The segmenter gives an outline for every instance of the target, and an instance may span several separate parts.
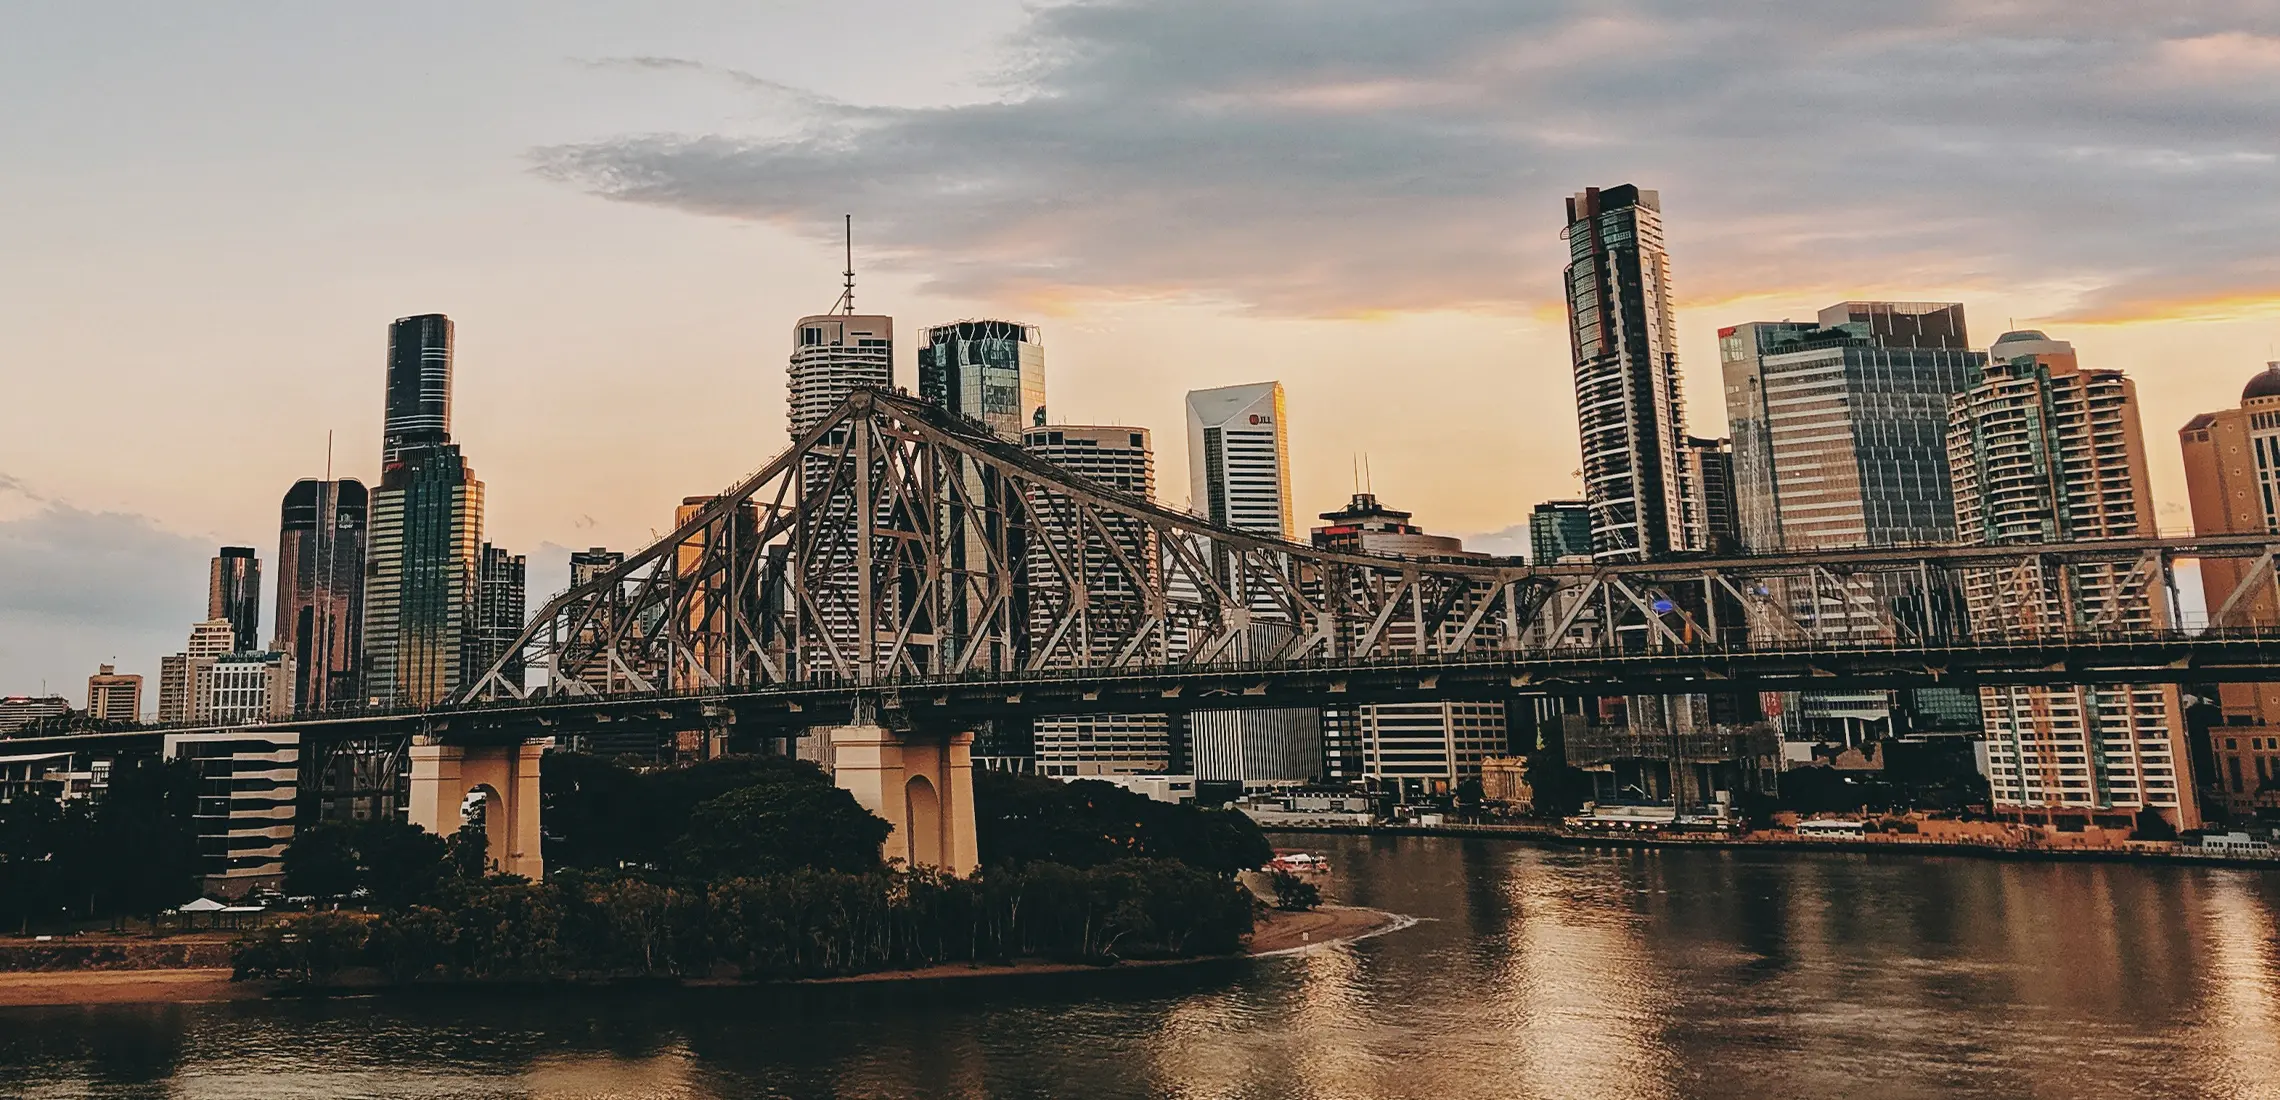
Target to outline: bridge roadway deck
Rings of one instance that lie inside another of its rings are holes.
[[[1455,699],[1493,701],[1528,692],[1622,694],[1861,690],[1938,686],[2280,682],[2280,630],[2212,635],[2137,635],[1895,647],[1763,647],[1662,652],[1487,653],[1459,658],[1156,667],[1115,671],[1070,669],[864,685],[824,682],[736,691],[546,698],[403,713],[367,713],[274,723],[318,740],[427,735],[470,744],[651,726],[687,730],[726,727],[767,736],[793,736],[807,727],[848,723],[860,714],[893,725],[963,727],[993,717],[1282,708]],[[142,730],[0,740],[0,753],[154,747],[168,730]]]

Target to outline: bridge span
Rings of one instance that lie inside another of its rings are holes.
[[[319,744],[407,743],[413,821],[446,832],[468,790],[504,803],[517,840],[499,850],[505,868],[536,873],[538,742],[547,737],[641,728],[767,738],[831,731],[840,781],[895,827],[888,854],[958,869],[971,867],[970,738],[980,722],[1018,716],[1161,713],[1564,694],[1695,694],[2017,684],[2170,684],[2280,680],[2280,534],[1846,549],[1720,558],[1534,564],[1467,557],[1408,559],[1336,551],[1235,531],[1090,482],[927,404],[896,394],[860,390],[762,469],[691,509],[668,535],[545,605],[505,656],[446,698],[411,699],[398,711],[308,717],[279,725]],[[2247,561],[2203,628],[2186,630],[2178,566],[2215,557]]]

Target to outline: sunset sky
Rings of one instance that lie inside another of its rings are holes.
[[[458,322],[455,435],[488,488],[488,537],[532,557],[533,606],[564,583],[568,548],[644,544],[682,496],[723,487],[784,447],[784,368],[792,323],[838,294],[840,215],[856,217],[859,308],[895,316],[906,385],[919,327],[984,314],[1042,324],[1055,420],[1154,427],[1166,502],[1185,505],[1180,406],[1186,389],[1276,378],[1286,384],[1299,515],[1342,505],[1363,452],[1380,496],[1434,531],[1486,537],[1519,524],[1534,501],[1577,492],[1573,395],[1559,300],[1563,197],[1628,181],[1663,192],[1692,430],[1725,434],[1713,331],[1741,321],[1801,318],[1845,298],[1963,301],[1981,347],[2013,322],[2076,343],[2086,365],[2123,367],[2138,380],[2163,525],[2186,526],[2175,430],[2191,413],[2228,405],[2280,342],[2280,3],[2258,2],[1653,3],[848,0],[824,3],[133,3],[17,0],[0,13],[0,624],[0,694],[51,690],[79,700],[98,660],[150,677],[203,613],[205,561],[221,543],[254,545],[273,574],[279,496],[295,478],[322,474],[331,429],[336,474],[375,478],[386,324],[397,316],[441,310]]]

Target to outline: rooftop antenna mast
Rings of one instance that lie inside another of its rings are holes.
[[[852,315],[854,311],[854,272],[852,262],[852,214],[844,215],[845,267],[843,271],[844,287],[838,311],[847,315]]]

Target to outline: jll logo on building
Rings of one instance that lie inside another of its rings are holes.
[[[1271,423],[1271,417],[1265,416],[1258,414],[1249,414],[1249,423],[1254,426],[1264,423]]]

